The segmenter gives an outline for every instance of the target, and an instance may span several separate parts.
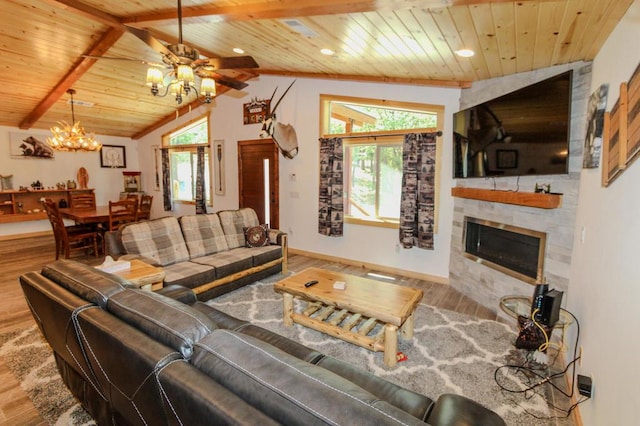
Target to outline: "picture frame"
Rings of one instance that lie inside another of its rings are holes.
[[[214,166],[215,177],[214,182],[216,195],[225,195],[225,161],[224,140],[214,140],[214,148],[213,152]]]
[[[496,164],[498,169],[513,169],[518,167],[518,151],[514,149],[497,149],[496,152]]]
[[[10,132],[10,157],[16,159],[51,159],[55,158],[54,151],[46,142],[46,135],[32,132]]]
[[[100,151],[100,166],[103,168],[126,168],[126,155],[125,146],[113,145],[103,145]]]

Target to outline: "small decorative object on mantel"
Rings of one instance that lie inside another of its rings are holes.
[[[77,176],[78,184],[80,189],[87,189],[88,187],[89,176],[87,171],[84,167],[80,167],[78,171]]]
[[[6,191],[13,190],[13,175],[0,175],[1,184],[0,188],[2,191]]]
[[[76,182],[73,180],[68,180],[66,185],[68,190],[76,189]]]

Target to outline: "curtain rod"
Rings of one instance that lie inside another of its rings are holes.
[[[372,138],[383,137],[404,136],[411,133],[399,133],[393,134],[389,134],[367,135],[357,135],[343,136],[339,138],[344,139],[365,138]],[[442,131],[438,131],[436,132],[435,132],[438,137],[442,136]],[[434,133],[432,132],[421,132],[424,133]]]

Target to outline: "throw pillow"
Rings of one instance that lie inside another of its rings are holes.
[[[268,225],[262,223],[261,225],[243,228],[247,247],[260,247],[264,246],[269,245],[268,233],[269,231]]]

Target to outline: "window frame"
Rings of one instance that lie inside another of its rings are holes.
[[[343,138],[343,148],[345,156],[345,166],[347,163],[346,146],[360,144],[372,145],[371,140],[377,145],[389,145],[389,138],[400,138],[399,145],[403,144],[405,134],[442,131],[444,124],[444,117],[445,109],[444,105],[425,104],[409,102],[394,101],[336,95],[320,94],[320,101],[319,134],[324,138]],[[390,130],[367,132],[329,133],[331,117],[330,112],[330,105],[331,101],[336,102],[368,105],[381,108],[410,110],[412,111],[436,113],[436,128],[421,128]],[[348,199],[345,188],[344,201],[344,222],[351,224],[399,229],[399,219],[377,217],[373,218],[363,218],[346,215]],[[436,138],[436,147],[435,199],[439,201],[442,145],[442,138]],[[434,234],[437,233],[439,203],[436,201],[434,213]],[[379,194],[379,179],[376,181],[376,209],[378,204]],[[380,164],[375,164],[378,169]]]
[[[211,145],[211,120],[209,114],[205,114],[187,122],[162,135],[162,148],[168,148],[169,152],[187,151],[193,155],[197,155],[197,148],[201,146],[205,147],[205,154],[208,159],[206,161],[208,165],[208,180],[207,185],[208,191],[205,191],[205,204],[211,208],[213,205],[213,167],[211,153],[212,152]],[[206,123],[207,129],[207,138],[206,142],[191,144],[170,145],[171,138],[178,133],[182,133],[193,127],[201,124],[201,122]],[[172,187],[171,190],[171,197],[173,203],[189,205],[195,205],[196,201],[195,198],[191,200],[185,200],[176,198]],[[192,177],[192,187],[195,187],[195,177]],[[172,173],[172,166],[170,163],[169,168],[169,173]],[[171,154],[169,157],[171,163]],[[172,176],[171,181],[174,181]]]

